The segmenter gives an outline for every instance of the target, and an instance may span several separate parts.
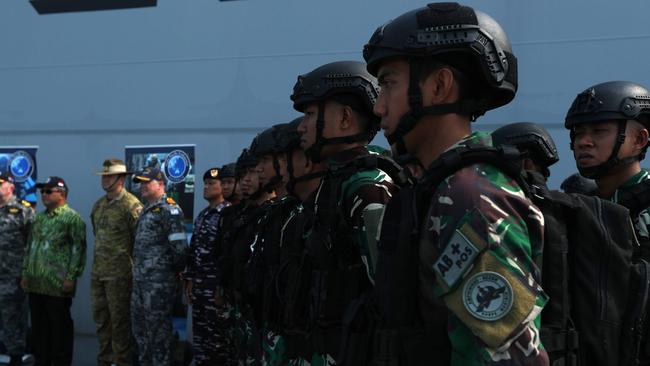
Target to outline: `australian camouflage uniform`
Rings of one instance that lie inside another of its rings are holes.
[[[358,147],[340,152],[327,160],[327,171],[308,206],[313,207],[314,222],[305,239],[305,244],[310,270],[309,296],[306,305],[309,309],[310,346],[313,353],[312,364],[336,364],[341,345],[348,345],[358,341],[362,342],[370,337],[364,331],[358,333],[350,329],[349,324],[344,324],[344,316],[351,306],[368,292],[373,285],[377,250],[376,239],[383,207],[398,189],[388,174],[377,167],[375,154],[368,151],[366,147]]]
[[[94,205],[91,212],[91,220],[94,236],[94,257],[91,278],[91,290],[93,310],[93,317],[97,325],[97,334],[100,346],[98,357],[98,366],[109,366],[113,363],[119,365],[131,365],[133,360],[133,351],[131,325],[130,302],[132,287],[132,269],[131,265],[133,246],[137,221],[143,206],[136,197],[124,188],[116,197],[110,200],[105,196],[99,199]]]
[[[183,275],[184,281],[191,281],[193,347],[194,358],[196,365],[216,365],[225,364],[228,358],[228,352],[224,350],[228,341],[223,329],[218,323],[218,314],[215,302],[215,292],[218,284],[217,249],[218,224],[222,210],[231,204],[225,201],[214,207],[207,207],[198,214],[194,222],[194,227],[190,247],[190,256],[187,267]]]
[[[428,203],[420,220],[419,257],[419,280],[420,314],[424,323],[440,331],[432,333],[441,339],[429,338],[430,350],[439,361],[449,359],[452,365],[548,365],[548,357],[539,339],[540,314],[548,298],[540,287],[541,279],[535,260],[541,255],[544,221],[540,210],[528,200],[519,184],[492,165],[475,164],[461,169],[446,177],[430,178],[431,170],[426,173],[418,188],[417,200]],[[457,143],[453,148],[491,146],[491,136],[481,133],[474,133]],[[401,224],[392,222],[393,227]]]
[[[140,366],[155,365],[169,365],[172,359],[172,342],[173,338],[171,318],[174,299],[178,283],[177,275],[185,267],[187,255],[187,242],[185,230],[182,222],[183,214],[181,209],[173,200],[164,195],[156,201],[145,206],[137,223],[133,254],[133,290],[131,300],[131,309],[133,333],[136,340]]]
[[[14,195],[7,204],[0,208],[0,326],[0,340],[5,346],[9,355],[22,355],[25,351],[25,345],[27,318],[26,297],[24,291],[20,286],[21,272],[27,240],[34,213],[29,202],[17,200]]]

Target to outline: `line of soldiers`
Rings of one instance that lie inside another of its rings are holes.
[[[512,102],[517,90],[517,61],[504,31],[489,15],[455,3],[434,3],[408,12],[379,27],[362,50],[366,63],[350,61],[331,62],[299,76],[290,99],[302,116],[288,123],[277,124],[260,133],[242,153],[234,166],[242,200],[220,210],[218,220],[197,222],[210,237],[201,243],[207,250],[194,255],[203,263],[206,251],[211,252],[209,280],[192,275],[192,296],[210,304],[197,327],[206,337],[195,345],[197,365],[541,365],[578,362],[553,353],[563,347],[573,347],[568,339],[544,337],[542,310],[552,301],[542,287],[542,258],[546,229],[544,213],[533,203],[532,188],[545,187],[550,165],[558,161],[557,148],[547,131],[532,123],[512,124],[490,134],[471,131],[471,123],[488,111]],[[650,91],[633,82],[610,82],[592,86],[577,96],[567,114],[566,123],[580,176],[568,178],[563,189],[617,202],[625,191],[648,180],[648,173],[639,166],[648,145]],[[649,204],[637,211],[629,210],[639,242],[632,233],[629,243],[636,243],[635,258],[647,259]],[[395,157],[368,144],[381,127]],[[480,149],[504,157],[502,162],[471,155]],[[464,158],[471,162],[455,170],[446,169]],[[535,176],[538,180],[523,181],[520,176]],[[648,361],[642,351],[637,365]],[[211,286],[195,291],[199,282]]]

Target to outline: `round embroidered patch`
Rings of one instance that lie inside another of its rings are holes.
[[[488,321],[495,321],[500,319],[506,315],[511,310],[513,303],[513,291],[511,286],[507,279],[500,274],[495,272],[481,272],[472,276],[465,284],[463,290],[463,303],[465,307],[471,315],[481,320]]]

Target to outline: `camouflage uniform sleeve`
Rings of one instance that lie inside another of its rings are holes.
[[[26,239],[25,244],[25,250],[23,258],[22,268],[22,272],[21,276],[24,277],[27,266],[30,256],[31,245],[32,239],[32,230],[34,221],[36,217],[36,213],[34,209],[30,207],[30,209],[26,211],[25,215],[25,219],[29,221],[29,225],[26,225],[26,231],[25,235]]]
[[[187,266],[182,274],[183,280],[191,280],[194,278],[196,269],[195,268],[195,263],[194,256],[196,252],[196,246],[198,245],[199,231],[200,218],[203,212],[201,211],[197,216],[194,221],[193,226],[193,231],[190,243],[188,250],[188,259]]]
[[[188,250],[186,233],[182,221],[183,217],[183,213],[180,207],[176,205],[170,205],[166,211],[165,211],[168,216],[166,222],[167,223],[166,228],[167,238],[169,243],[172,256],[172,260],[175,265],[184,266],[184,263],[187,259]]]
[[[371,282],[374,283],[375,268],[376,264],[378,249],[377,245],[378,233],[381,218],[385,205],[388,201],[396,189],[392,184],[385,181],[368,179],[362,179],[355,182],[350,182],[347,191],[344,186],[343,198],[344,197],[343,205],[345,218],[352,229],[353,240],[358,248],[368,276]]]
[[[131,239],[134,240],[137,227],[137,223],[142,211],[143,207],[140,201],[136,199],[129,203],[128,208],[127,206],[126,220],[130,234]]]
[[[31,228],[35,213],[34,209],[30,206],[26,206],[23,211],[23,223],[22,234],[25,241],[27,247],[28,243],[29,235]]]
[[[95,215],[97,210],[100,203],[101,197],[100,200],[96,201],[93,206],[91,210],[90,218],[91,222],[91,227],[93,232],[93,236],[96,236],[96,230]]]
[[[82,275],[85,267],[86,257],[86,226],[84,222],[78,214],[74,214],[74,216],[68,224],[68,230],[71,243],[71,247],[70,260],[68,264],[65,280],[73,280]]]
[[[524,195],[518,185],[491,166],[476,165],[461,170],[444,181],[435,191],[423,228],[423,239],[420,249],[423,269],[435,279],[433,290],[423,287],[423,296],[429,300],[442,299],[450,311],[448,332],[453,351],[452,364],[473,365],[497,364],[502,365],[540,365],[548,363],[548,357],[539,340],[540,312],[548,299],[540,287],[541,277],[534,261],[543,237],[543,215]]]

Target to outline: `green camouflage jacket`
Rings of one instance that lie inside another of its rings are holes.
[[[432,193],[429,207],[422,223],[420,250],[421,279],[420,290],[423,300],[430,304],[443,302],[448,310],[447,329],[452,348],[452,365],[546,365],[549,359],[539,339],[540,313],[548,298],[540,287],[541,277],[534,260],[541,254],[544,222],[541,211],[528,200],[518,184],[491,165],[477,164],[462,169],[447,178],[437,187],[428,187]],[[454,146],[492,146],[491,136],[484,133],[475,133],[460,141]]]
[[[640,213],[638,217],[632,218],[637,235],[641,238],[650,239],[650,234],[649,230],[650,226],[650,207],[649,207]],[[619,202],[619,196],[620,192],[650,179],[650,175],[647,171],[642,169],[640,172],[631,177],[622,185],[616,190],[610,201],[617,203]]]
[[[92,209],[90,217],[95,238],[94,243],[94,257],[92,271],[92,277],[101,280],[112,280],[122,278],[130,278],[132,274],[131,263],[134,237],[138,218],[142,209],[142,205],[136,197],[124,189],[110,202],[105,195],[95,203]]]
[[[643,209],[637,217],[632,217],[632,219],[637,237],[642,247],[641,252],[643,256],[646,260],[650,259],[650,207]],[[619,203],[619,195],[624,191],[650,179],[650,175],[648,171],[642,169],[640,172],[631,177],[622,185],[618,188],[610,199],[611,202]]]
[[[339,224],[343,222],[350,231],[346,233],[342,231],[342,227],[331,228],[339,234],[339,238],[347,234],[351,235],[344,241],[351,241],[358,252],[371,282],[374,281],[375,266],[377,257],[377,238],[381,215],[385,205],[392,196],[399,189],[385,172],[379,169],[354,168],[354,161],[375,153],[371,152],[365,147],[359,147],[338,153],[327,161],[328,173],[323,179],[315,195],[315,200],[313,204],[315,215],[322,222],[324,217],[319,210],[332,205],[327,202],[333,199],[339,209]],[[328,184],[349,169],[354,170],[348,177],[343,180],[334,197],[328,197],[335,190],[330,188]]]
[[[31,229],[24,259],[22,276],[26,281],[26,291],[60,297],[71,297],[75,294],[63,292],[63,280],[75,280],[84,272],[86,257],[86,229],[85,224],[78,213],[65,204],[49,212],[47,210],[36,214]]]

